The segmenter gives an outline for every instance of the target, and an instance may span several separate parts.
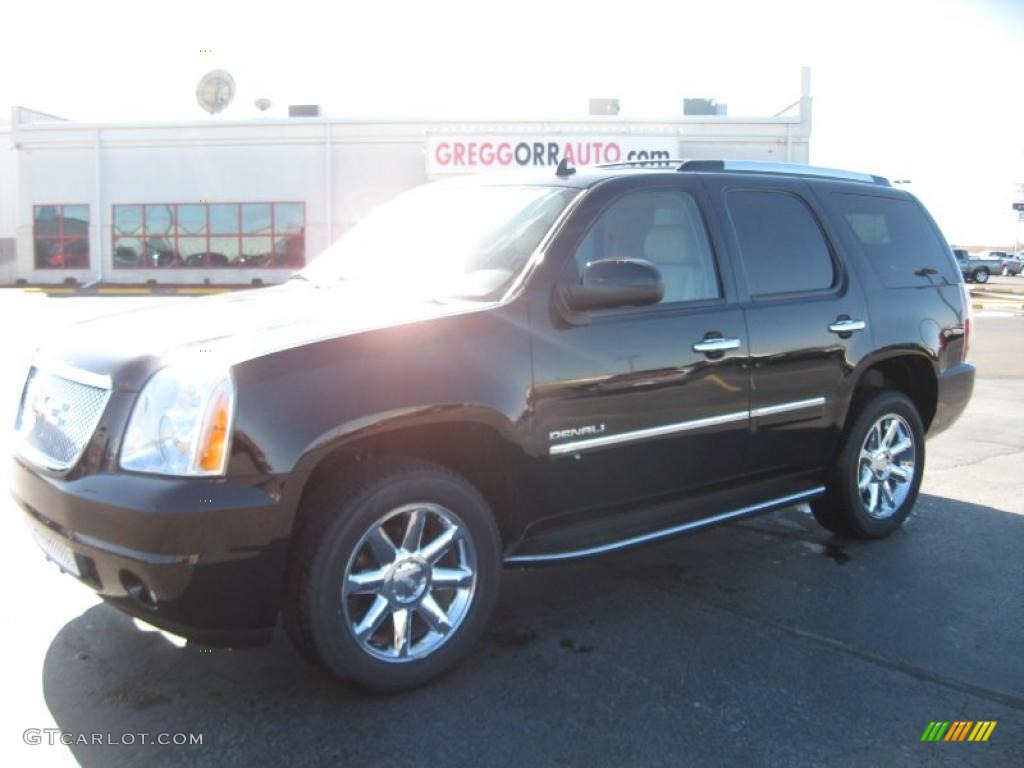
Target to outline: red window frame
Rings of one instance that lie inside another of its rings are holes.
[[[148,238],[145,209],[149,206],[163,206],[171,209],[172,215],[171,233],[163,236],[174,245],[174,259],[172,263],[164,266],[141,263],[135,266],[118,265],[115,260],[114,268],[127,270],[180,268],[187,269],[296,269],[306,265],[305,251],[306,205],[304,201],[285,200],[252,201],[149,202],[145,203],[120,203],[111,205],[111,235],[112,253],[116,253],[118,240],[140,240],[143,257],[146,253]],[[298,233],[279,233],[284,242],[301,242],[301,263],[293,264],[278,260],[275,251],[278,239],[276,227],[276,209],[277,205],[300,205],[302,210],[301,225]],[[268,205],[270,210],[270,231],[264,234],[245,233],[242,222],[242,209],[243,205]],[[271,244],[271,259],[269,264],[248,264],[241,260],[244,237],[269,237]],[[203,205],[205,214],[205,235],[183,234],[179,231],[178,207]],[[240,258],[235,263],[224,265],[210,263],[211,238],[235,238]],[[234,232],[210,233],[210,210],[213,205],[235,205],[236,228]],[[139,207],[141,211],[141,226],[139,234],[118,234],[116,227],[116,212],[119,207]],[[180,244],[181,240],[205,240],[204,260],[202,264],[187,265],[182,262]]]
[[[87,270],[91,268],[90,236],[88,232],[91,210],[88,203],[68,203],[63,204],[33,204],[33,264],[35,269],[76,269]],[[64,210],[68,207],[86,209],[86,235],[67,235],[65,229],[65,221]],[[42,208],[54,208],[58,210],[58,230],[56,235],[48,234],[42,235],[37,232],[38,212]],[[61,264],[40,264],[40,259],[36,249],[39,240],[57,244],[63,259]],[[73,243],[83,243],[85,247],[85,265],[68,264],[66,256],[69,252],[68,246]]]

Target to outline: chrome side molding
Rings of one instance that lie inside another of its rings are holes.
[[[555,444],[549,447],[549,455],[554,456],[574,453],[613,445],[700,429],[782,413],[822,406],[826,403],[826,397],[816,397],[798,401],[733,412],[711,417],[674,423],[653,427]]]
[[[751,417],[755,418],[820,406],[824,405],[827,400],[823,397],[817,397],[798,401],[757,408],[750,411]]]
[[[550,446],[549,451],[550,455],[559,455],[644,439],[656,437],[738,421],[748,420],[750,411],[739,411],[722,415],[670,424],[598,437],[577,440]]]

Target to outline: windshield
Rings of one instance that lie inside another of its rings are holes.
[[[298,275],[317,283],[342,280],[384,282],[400,290],[408,289],[438,297],[483,298],[500,294],[512,283],[577,190],[542,186],[488,186],[469,184],[437,183],[414,188],[373,211]]]

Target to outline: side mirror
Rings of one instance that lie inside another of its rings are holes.
[[[581,282],[564,286],[563,295],[567,304],[572,310],[581,311],[631,306],[644,306],[658,303],[664,295],[664,285],[659,270],[649,261],[638,259],[606,259],[587,264],[583,272]]]

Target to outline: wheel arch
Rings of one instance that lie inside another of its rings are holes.
[[[290,528],[292,539],[304,523],[305,502],[327,477],[335,478],[339,473],[355,472],[368,462],[381,457],[417,458],[434,463],[456,472],[476,487],[492,508],[503,542],[514,540],[522,527],[525,504],[522,494],[526,457],[516,438],[513,424],[502,414],[487,407],[437,407],[415,413],[383,414],[334,429],[313,443],[302,455],[291,474],[288,505],[294,512]]]
[[[883,351],[862,361],[853,375],[849,378],[846,393],[846,407],[842,422],[844,431],[856,417],[863,403],[874,393],[883,389],[893,389],[907,395],[916,405],[926,434],[935,416],[938,402],[938,374],[934,357],[922,349],[898,348]]]

